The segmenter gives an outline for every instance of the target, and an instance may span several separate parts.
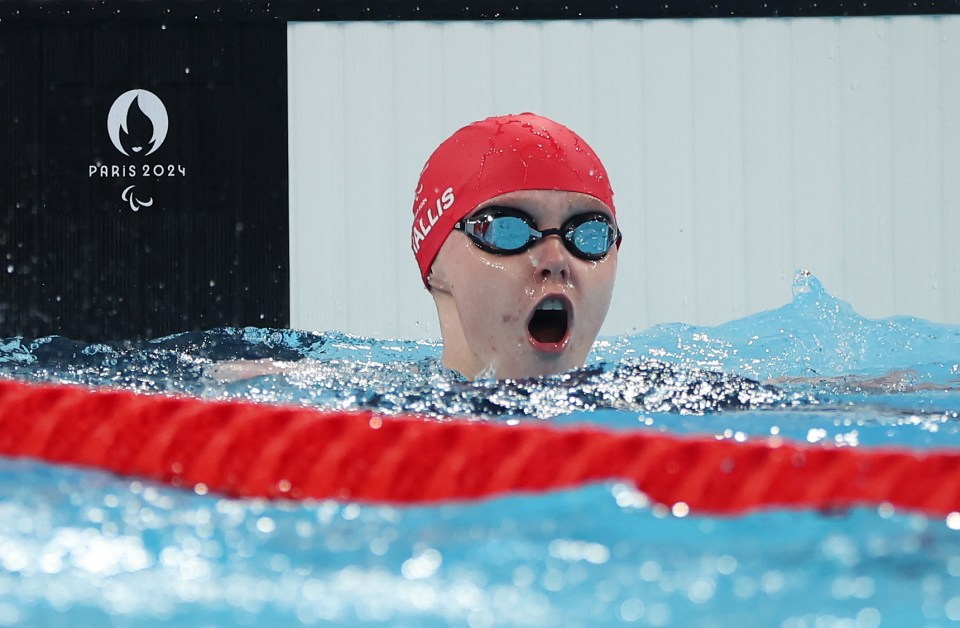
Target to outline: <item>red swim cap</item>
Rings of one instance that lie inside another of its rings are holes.
[[[614,211],[613,194],[606,171],[594,152],[582,138],[566,127],[547,118],[530,113],[487,118],[463,127],[440,145],[429,158],[421,173],[413,207],[412,248],[425,283],[435,257],[456,223],[485,201],[505,193],[523,190],[554,190],[584,193],[597,198]]]

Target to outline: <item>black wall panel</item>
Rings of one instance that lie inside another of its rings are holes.
[[[151,22],[81,23],[51,21],[0,25],[0,206],[0,336],[59,334],[78,339],[134,338],[227,325],[287,326],[289,317],[287,194],[286,37],[285,24],[186,24]],[[119,110],[124,121],[116,145],[108,130],[108,114],[118,97],[134,89],[149,91]],[[164,117],[168,123],[166,135],[150,144]],[[167,116],[150,109],[150,100],[161,102]]]

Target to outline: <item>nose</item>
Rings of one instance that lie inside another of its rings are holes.
[[[531,249],[531,257],[534,263],[535,274],[542,282],[551,280],[564,283],[568,281],[570,273],[569,254],[558,235],[549,235]]]

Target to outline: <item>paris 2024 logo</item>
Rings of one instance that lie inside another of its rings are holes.
[[[135,212],[154,205],[154,196],[137,192],[138,179],[155,181],[162,178],[186,177],[186,169],[183,165],[168,163],[145,163],[144,159],[158,151],[166,139],[169,126],[169,117],[163,101],[154,93],[145,89],[131,89],[118,96],[113,102],[107,114],[106,125],[109,139],[118,152],[128,159],[126,163],[106,164],[99,161],[89,166],[88,177],[126,179],[135,181],[122,190],[121,199]]]

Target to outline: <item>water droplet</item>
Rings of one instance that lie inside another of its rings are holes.
[[[269,534],[275,531],[276,525],[273,519],[267,516],[263,516],[258,519],[256,523],[256,527],[258,531],[265,534]]]

